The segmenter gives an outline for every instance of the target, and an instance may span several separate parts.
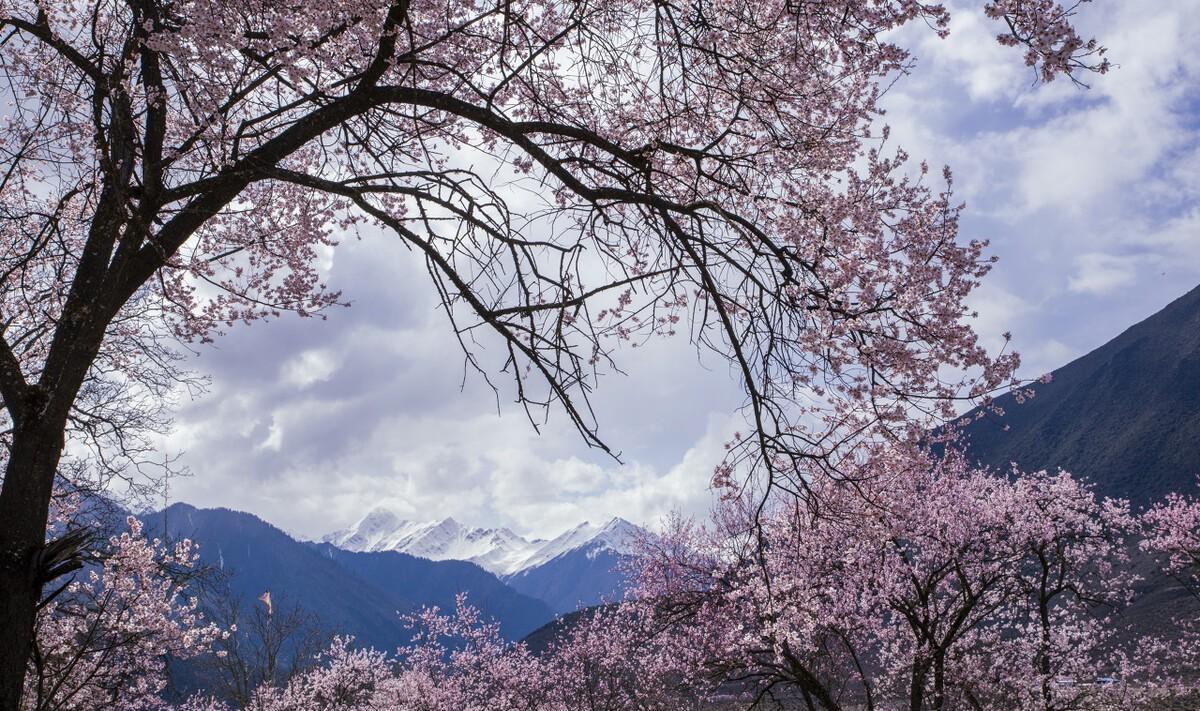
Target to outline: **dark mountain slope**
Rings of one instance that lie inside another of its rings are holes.
[[[462,561],[432,561],[393,551],[375,552],[349,552],[327,544],[315,544],[314,548],[352,574],[391,594],[397,594],[418,607],[436,605],[446,612],[453,610],[458,593],[467,593],[469,603],[500,623],[501,634],[508,640],[520,639],[553,618],[555,614],[546,603],[518,592],[475,564]]]
[[[505,582],[514,589],[526,595],[545,601],[558,613],[568,613],[581,608],[621,599],[627,584],[626,576],[619,570],[624,556],[604,546],[592,544],[560,555],[542,564],[505,577]]]
[[[176,504],[161,512],[146,517],[151,528],[171,539],[190,538],[200,544],[201,563],[219,568],[228,574],[228,586],[244,610],[252,609],[261,593],[267,591],[318,616],[323,626],[334,633],[353,634],[359,643],[384,649],[394,648],[407,634],[398,614],[414,611],[416,606],[396,595],[390,595],[352,574],[314,549],[291,538],[282,531],[250,514],[224,509],[200,509],[184,504]]]
[[[476,565],[454,561],[431,561],[397,553],[378,554],[345,552],[328,546],[298,542],[273,526],[252,515],[225,509],[200,509],[184,504],[177,504],[146,518],[150,528],[172,539],[188,537],[200,544],[202,562],[226,571],[231,592],[241,601],[243,610],[252,608],[265,590],[313,613],[331,633],[354,635],[358,643],[389,651],[408,642],[412,634],[400,616],[430,604],[452,610],[457,592],[467,592],[471,603],[487,617],[499,620],[504,637],[516,640],[551,619],[554,614],[545,604],[516,592]]]
[[[593,613],[607,606],[592,607],[582,608],[558,617],[533,631],[520,641],[536,656],[542,656],[552,645],[559,644],[568,639],[571,632],[575,627],[590,618]]]
[[[1033,386],[1036,397],[1018,405],[1010,394],[996,399],[1005,415],[989,414],[965,427],[966,447],[972,458],[986,465],[1005,469],[1012,460],[1025,470],[1062,468],[1093,482],[1101,494],[1127,498],[1140,507],[1170,492],[1191,490],[1200,471],[1200,286],[1149,318],[1133,326],[1105,345],[1053,372],[1052,382]]]

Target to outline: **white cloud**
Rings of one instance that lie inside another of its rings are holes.
[[[297,454],[280,420],[302,418],[303,407],[276,413],[276,422],[255,432],[268,438],[253,449],[253,456],[215,462],[197,477],[174,483],[173,496],[198,505],[230,505],[254,512],[285,528],[314,537],[351,522],[372,506],[385,505],[410,518],[422,520],[451,516],[473,524],[507,525],[524,534],[550,537],[584,520],[602,520],[615,515],[642,522],[654,522],[674,510],[704,514],[710,505],[709,480],[738,419],[713,415],[699,438],[665,469],[634,460],[621,464],[605,457],[559,456],[572,449],[573,441],[566,431],[539,438],[520,418],[481,414],[452,423],[440,415],[399,414],[362,426],[367,430],[360,442],[325,462]],[[214,452],[216,441],[197,442],[197,451]],[[229,433],[214,428],[209,437],[228,443]],[[261,476],[261,469],[272,469],[271,476]]]
[[[1015,326],[1028,316],[1031,307],[1029,303],[1020,296],[1009,291],[996,283],[986,281],[969,296],[968,305],[979,314],[972,322],[974,329],[984,343],[997,344],[1003,341],[1003,334],[1012,332]]]
[[[1193,208],[1168,221],[1156,230],[1149,230],[1138,241],[1154,254],[1160,255],[1159,265],[1165,274],[1181,267],[1185,269],[1200,262],[1200,208]]]
[[[1029,83],[1030,71],[1014,58],[1011,50],[994,41],[999,27],[974,8],[957,10],[952,14],[949,37],[942,39],[920,26],[912,28],[923,36],[919,46],[919,55],[933,63],[957,68],[950,76],[951,80],[965,89],[972,100],[988,102],[1005,98],[1012,99]],[[917,72],[925,71],[926,62],[921,60]]]
[[[256,449],[273,451],[278,452],[282,446],[284,430],[278,423],[273,422],[268,429],[268,434],[267,438],[257,445]]]
[[[1106,294],[1119,288],[1131,286],[1136,278],[1136,264],[1134,258],[1100,253],[1091,253],[1081,255],[1075,259],[1076,272],[1068,281],[1068,288],[1075,292],[1097,294]]]
[[[283,382],[288,385],[299,388],[305,388],[319,382],[327,380],[334,372],[338,365],[335,356],[327,349],[306,350],[283,363],[281,370],[281,377]]]

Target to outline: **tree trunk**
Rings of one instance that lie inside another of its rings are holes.
[[[928,663],[920,659],[920,651],[911,672],[910,685],[909,711],[924,711],[925,707],[925,689],[928,672]]]
[[[33,635],[34,612],[37,601],[36,583],[30,565],[11,565],[7,559],[0,569],[0,711],[19,711],[25,673]]]
[[[935,711],[942,711],[945,707],[946,700],[945,691],[945,650],[938,650],[935,657],[934,666],[934,676],[933,697],[931,701],[931,708]]]
[[[53,482],[63,447],[63,426],[54,416],[29,422],[16,430],[0,496],[0,711],[19,711],[28,658],[32,648],[36,607],[41,595],[37,553],[43,549]]]
[[[1043,706],[1046,711],[1053,711],[1054,705],[1053,684],[1051,678],[1051,637],[1052,627],[1049,617],[1050,612],[1049,608],[1050,602],[1047,596],[1043,591],[1039,604],[1039,619],[1041,627],[1037,663],[1038,672],[1041,678],[1041,691]]]

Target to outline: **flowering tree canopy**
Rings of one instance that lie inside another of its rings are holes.
[[[0,66],[10,107],[0,127],[0,378],[6,459],[0,503],[0,709],[15,709],[21,690],[43,571],[38,569],[52,484],[67,434],[91,446],[110,464],[138,465],[137,429],[152,424],[142,403],[159,401],[174,381],[171,341],[212,338],[223,326],[289,311],[310,315],[339,300],[322,282],[317,257],[344,232],[364,228],[391,233],[421,257],[471,364],[483,370],[475,334],[490,332],[526,409],[561,408],[590,444],[607,449],[590,414],[588,395],[617,342],[687,327],[693,339],[727,357],[744,384],[753,432],[744,451],[786,486],[789,460],[835,463],[857,439],[888,429],[906,434],[912,414],[949,415],[952,397],[979,397],[1007,383],[1017,359],[989,356],[966,324],[964,299],[989,266],[980,241],[960,243],[949,185],[936,186],[898,150],[885,151],[872,124],[883,80],[908,67],[908,53],[887,39],[890,31],[915,20],[945,31],[945,8],[913,0],[724,2],[355,0],[285,4],[239,0],[28,2],[0,2]],[[1014,0],[984,5],[1042,79],[1105,68],[1097,47],[1071,30],[1069,9],[1049,0]],[[497,171],[502,166],[542,199],[523,211]]]
[[[685,640],[680,647],[698,649],[717,679],[741,681],[758,698],[810,709],[1067,709],[1160,708],[1172,695],[1195,693],[1195,688],[1163,681],[1164,649],[1175,643],[1126,630],[1120,614],[1132,598],[1137,577],[1130,570],[1128,549],[1139,524],[1124,501],[1098,501],[1087,487],[1066,474],[1031,473],[1012,479],[972,469],[956,456],[935,463],[920,455],[887,451],[863,464],[876,470],[855,486],[831,478],[819,482],[825,509],[818,517],[808,506],[777,507],[760,514],[755,503],[733,498],[724,503],[714,529],[675,524],[671,534],[652,546],[643,571],[641,592],[673,612]],[[1193,667],[1170,670],[1177,677],[1191,677],[1197,669]]]
[[[1144,536],[1140,548],[1156,558],[1162,571],[1190,597],[1191,605],[1174,605],[1165,623],[1177,631],[1173,639],[1150,645],[1142,652],[1145,659],[1155,661],[1165,682],[1185,689],[1194,684],[1200,666],[1200,498],[1174,492],[1143,515]]]
[[[117,709],[147,709],[163,706],[160,695],[167,683],[166,656],[185,659],[208,651],[213,643],[227,634],[200,614],[197,598],[186,595],[181,578],[197,564],[198,556],[194,543],[186,539],[172,546],[144,537],[140,520],[128,516],[127,529],[96,548],[94,562],[44,600],[39,607],[23,708],[28,711]],[[68,495],[56,498],[52,514],[53,534],[74,531],[65,527],[77,514],[79,497]]]

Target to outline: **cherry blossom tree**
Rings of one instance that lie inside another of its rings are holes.
[[[1163,501],[1150,508],[1142,517],[1144,532],[1141,548],[1156,558],[1163,572],[1191,598],[1192,604],[1175,606],[1166,622],[1177,630],[1172,639],[1161,642],[1150,641],[1142,652],[1143,658],[1155,661],[1169,696],[1200,699],[1200,499],[1181,493],[1172,493]]]
[[[1001,651],[988,660],[993,668],[989,676],[1002,681],[994,704],[1019,702],[1023,708],[1052,709],[1131,707],[1143,700],[1152,667],[1136,654],[1137,632],[1126,628],[1120,614],[1132,601],[1139,578],[1131,569],[1129,551],[1138,527],[1126,500],[1098,500],[1088,486],[1066,473],[1021,473],[1014,470],[1007,485],[1014,502],[1006,532],[1018,547],[1014,599],[1000,628],[1004,635],[996,641]]]
[[[986,15],[1007,23],[1009,31],[996,37],[1001,44],[1025,47],[1025,64],[1035,69],[1042,81],[1052,81],[1057,75],[1065,74],[1078,83],[1080,74],[1086,71],[1107,72],[1111,67],[1104,48],[1094,39],[1085,40],[1077,34],[1070,23],[1075,7],[1090,0],[1082,0],[1068,9],[1051,0],[994,0],[985,5]]]
[[[958,209],[949,192],[880,141],[876,104],[887,79],[908,68],[908,52],[887,39],[891,30],[916,20],[944,32],[945,8],[912,0],[723,2],[355,0],[285,4],[238,0],[107,0],[85,3],[8,0],[0,5],[0,65],[9,106],[0,131],[0,392],[4,415],[4,479],[0,494],[0,710],[18,707],[47,560],[42,549],[53,480],[68,441],[86,447],[117,471],[134,473],[144,461],[146,411],[171,392],[179,375],[173,342],[209,339],[235,323],[292,312],[312,316],[340,299],[323,284],[318,258],[343,234],[364,230],[399,238],[422,259],[470,365],[484,373],[505,372],[535,425],[541,409],[561,409],[590,444],[608,450],[588,405],[598,369],[611,366],[616,343],[687,328],[693,341],[726,357],[745,387],[752,430],[738,461],[765,470],[772,485],[802,489],[783,463],[806,459],[835,467],[863,437],[910,434],[912,416],[952,414],[952,398],[981,396],[1008,383],[1016,355],[989,356],[969,327],[964,299],[989,267],[982,242],[957,240]],[[1108,68],[1071,28],[1069,9],[1047,0],[1015,0],[984,5],[1043,78]],[[501,165],[545,203],[521,212],[498,171]]]
[[[539,661],[522,645],[509,646],[499,634],[499,625],[482,619],[479,612],[468,604],[466,595],[459,595],[455,610],[445,615],[435,606],[409,618],[415,632],[412,644],[400,651],[404,661],[401,683],[388,690],[389,704],[398,708],[410,707],[430,711],[497,708],[505,711],[546,707],[547,698],[546,687],[549,680]]]
[[[705,697],[702,687],[692,687],[695,658],[678,645],[680,638],[661,623],[653,608],[632,601],[592,611],[565,629],[541,655],[533,655],[524,644],[509,644],[500,637],[498,625],[485,619],[460,595],[455,609],[446,614],[434,607],[410,617],[415,633],[413,641],[394,655],[354,648],[351,640],[339,637],[319,659],[319,665],[278,686],[265,682],[241,708],[259,711],[280,711],[393,709],[412,711],[622,711],[634,709],[676,711],[696,708]],[[198,697],[182,707],[190,711],[223,711],[229,709],[225,702]]]
[[[148,709],[163,705],[159,695],[167,684],[166,656],[186,659],[208,651],[214,643],[227,634],[201,615],[197,598],[184,595],[185,573],[194,568],[198,558],[196,546],[186,539],[172,546],[144,537],[140,520],[128,517],[127,530],[111,538],[97,553],[97,560],[45,598],[39,606],[23,708],[31,711],[117,709]],[[66,528],[77,510],[78,496],[56,497],[53,519],[56,531],[78,531]]]
[[[1130,601],[1136,577],[1130,572],[1128,548],[1137,526],[1124,501],[1097,500],[1088,487],[1066,474],[1033,473],[1010,479],[970,468],[956,455],[940,461],[890,448],[878,451],[860,465],[872,470],[850,480],[813,477],[823,510],[818,514],[801,500],[760,512],[756,501],[738,497],[726,501],[710,530],[677,524],[670,535],[650,546],[641,579],[641,593],[670,607],[716,679],[746,685],[752,703],[773,700],[809,709],[1081,709],[1134,708],[1157,682],[1122,628],[1119,613]]]
[[[1167,495],[1167,499],[1150,508],[1143,516],[1143,522],[1146,529],[1146,537],[1142,544],[1143,549],[1159,556],[1164,569],[1174,576],[1181,586],[1191,594],[1200,597],[1200,500],[1178,492]]]

